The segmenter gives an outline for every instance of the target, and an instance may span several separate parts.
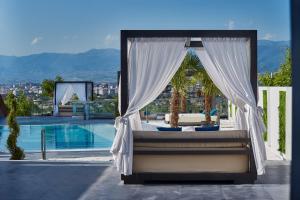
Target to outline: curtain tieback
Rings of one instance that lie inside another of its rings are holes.
[[[262,107],[258,106],[256,106],[252,108],[253,113],[255,113],[254,116],[255,117],[256,117],[257,122],[256,122],[260,128],[261,132],[265,132],[266,130],[265,124],[264,124],[263,120],[263,116],[264,112]]]
[[[261,106],[257,106],[257,114],[261,117],[263,117],[264,112],[262,107]]]
[[[114,128],[115,127],[118,131],[120,124],[122,124],[127,125],[129,120],[127,116],[118,116],[115,120]]]
[[[249,107],[252,108],[252,112],[257,114],[258,117],[263,118],[263,116],[264,112],[262,107],[258,106],[253,106],[255,107]]]
[[[120,154],[127,153],[127,149],[126,147],[128,142],[127,140],[128,130],[126,130],[126,126],[129,125],[129,121],[128,116],[120,116],[116,118],[115,121],[114,127],[116,128],[116,133],[115,138],[110,151],[114,154],[117,153],[122,153]]]

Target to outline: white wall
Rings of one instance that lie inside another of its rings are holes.
[[[259,87],[258,96],[258,106],[263,107],[263,91],[266,90],[267,92],[267,104],[268,120],[267,125],[268,139],[266,143],[270,148],[274,152],[281,154],[278,152],[279,144],[278,140],[279,138],[279,112],[278,108],[279,104],[279,91],[286,91],[286,140],[285,138],[286,143],[285,147],[287,152],[283,155],[287,160],[291,160],[291,147],[292,141],[291,143],[292,131],[291,132],[292,124],[292,87]],[[235,105],[232,106],[232,117],[230,114],[229,103],[228,105],[228,116],[229,120],[234,121],[235,117]]]
[[[268,135],[268,139],[267,143],[272,150],[278,152],[279,144],[278,139],[279,141],[279,109],[278,111],[279,103],[279,92],[281,91],[285,91],[286,93],[286,106],[285,110],[286,114],[286,132],[285,145],[286,151],[284,157],[289,160],[291,159],[291,138],[292,134],[291,130],[292,124],[291,117],[292,119],[292,88],[290,87],[259,87],[259,90],[261,94],[261,97],[259,101],[263,102],[262,97],[262,91],[265,90],[267,91],[267,95],[268,125],[267,129]]]

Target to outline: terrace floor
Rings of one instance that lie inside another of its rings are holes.
[[[257,182],[252,185],[233,185],[229,184],[225,185],[214,183],[210,184],[190,183],[166,183],[142,185],[124,185],[120,180],[120,176],[110,162],[106,162],[100,161],[96,162],[60,161],[0,161],[0,199],[7,200],[36,200],[54,200],[65,199],[63,200],[76,199],[82,200],[91,199],[111,200],[128,199],[137,199],[154,200],[169,199],[173,200],[178,199],[201,199],[205,200],[212,199],[235,199],[267,200],[269,199],[280,200],[289,199],[290,162],[285,161],[268,161],[265,175],[259,176]]]

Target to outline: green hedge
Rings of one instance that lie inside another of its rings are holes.
[[[278,106],[279,112],[279,144],[279,148],[278,150],[283,153],[285,153],[285,139],[286,131],[285,133],[286,127],[286,92],[284,91],[280,91],[279,96],[279,108]]]
[[[266,129],[267,129],[268,123],[267,125],[268,120],[267,105],[267,90],[263,90],[263,119]],[[267,141],[268,137],[267,131],[265,133],[264,131],[263,138],[264,136],[264,141]]]

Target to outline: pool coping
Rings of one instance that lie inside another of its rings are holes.
[[[46,148],[46,152],[88,152],[97,151],[110,152],[110,148],[94,148],[92,149],[53,149],[47,150]],[[24,151],[26,153],[24,154],[29,153],[41,153],[41,151],[35,150],[28,150]],[[4,151],[0,151],[0,156],[2,152],[3,153],[5,154],[10,152],[6,151],[8,152]]]

